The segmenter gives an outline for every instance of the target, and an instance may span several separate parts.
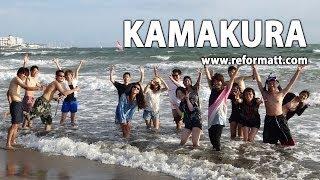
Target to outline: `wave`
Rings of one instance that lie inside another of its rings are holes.
[[[216,179],[220,178],[227,179],[232,179],[236,178],[245,179],[258,179],[262,178],[261,175],[257,174],[253,171],[235,167],[231,165],[223,164],[217,164],[204,160],[191,159],[186,155],[181,154],[177,155],[169,155],[157,152],[154,150],[142,152],[136,147],[130,145],[125,142],[102,142],[102,141],[90,144],[79,141],[75,141],[67,137],[56,138],[38,137],[34,134],[29,134],[24,136],[20,136],[18,139],[19,142],[23,142],[24,147],[35,149],[45,153],[56,154],[75,157],[84,157],[90,160],[94,160],[99,161],[105,164],[109,164],[120,165],[135,168],[139,168],[146,171],[153,172],[160,172],[168,174],[181,179]],[[195,153],[200,150],[191,150]]]
[[[157,55],[155,56],[150,56],[151,58],[155,58],[165,61],[169,60],[171,57],[172,56],[165,56]]]
[[[313,52],[316,53],[320,53],[320,49],[313,49]]]

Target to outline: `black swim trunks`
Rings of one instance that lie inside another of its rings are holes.
[[[10,108],[10,113],[12,118],[11,121],[12,124],[18,124],[22,123],[24,118],[23,115],[23,106],[22,102],[13,101],[12,103],[11,101]]]
[[[293,139],[289,128],[287,124],[287,122],[284,116],[283,115],[275,116],[268,116],[268,114],[265,118],[264,128],[263,133],[263,141],[264,143],[277,144],[277,143],[279,140],[282,145],[293,146],[295,145],[295,143]]]

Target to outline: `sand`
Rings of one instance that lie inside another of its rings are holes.
[[[59,155],[49,155],[30,149],[20,148],[14,151],[7,151],[2,148],[0,151],[0,179],[66,179],[64,180],[73,179],[95,179],[99,180],[112,179],[144,179],[153,180],[160,179],[167,180],[174,179],[176,178],[159,173],[152,173],[137,169],[114,165],[108,165],[78,157],[77,158]]]

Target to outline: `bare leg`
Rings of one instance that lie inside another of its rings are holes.
[[[200,128],[196,127],[195,127],[193,128],[192,129],[192,139],[193,147],[199,147],[200,145],[199,146],[199,141],[202,130]]]
[[[235,139],[236,137],[237,123],[238,122],[232,121],[230,124],[230,131],[231,139]]]
[[[6,147],[8,149],[12,149],[10,150],[14,149],[11,143],[12,143],[12,141],[14,138],[14,134],[17,128],[18,128],[18,124],[12,124],[10,128],[8,130],[7,140]]]
[[[62,113],[60,123],[60,125],[64,125],[67,115],[67,113]]]
[[[255,128],[251,128],[248,139],[250,142],[253,142],[256,135],[259,129]]]
[[[160,124],[159,120],[153,120],[153,124],[155,129],[158,130],[160,125]]]
[[[51,132],[51,124],[49,125],[50,124],[46,124],[45,127],[45,131],[49,132],[50,130]]]
[[[73,127],[76,127],[76,113],[71,113],[71,123]]]
[[[243,137],[243,141],[247,142],[248,140],[248,138],[249,128],[245,126],[242,127]]]
[[[184,128],[181,135],[181,140],[180,145],[184,145],[187,141],[191,134],[191,130]]]
[[[182,120],[178,121],[176,121],[176,130],[181,130],[182,122]]]
[[[14,132],[13,133],[12,140],[11,141],[11,145],[16,145],[17,143],[16,144],[16,140],[18,133],[19,125],[16,126],[18,127],[16,127]]]
[[[151,121],[149,120],[145,120],[145,121],[147,128],[147,129],[151,128]]]

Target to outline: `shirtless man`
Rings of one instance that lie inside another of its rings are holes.
[[[22,100],[20,96],[21,87],[22,88],[26,90],[31,91],[41,90],[43,88],[41,87],[32,87],[25,85],[25,81],[28,75],[29,71],[27,68],[22,67],[18,69],[17,76],[11,80],[8,92],[8,100],[10,104],[10,113],[12,118],[11,122],[12,124],[8,131],[7,141],[6,145],[7,149],[14,149],[12,145],[16,144],[15,143],[15,138],[16,138],[19,125],[23,120]]]
[[[284,89],[280,90],[278,88],[279,83],[275,77],[269,77],[266,81],[267,88],[263,87],[260,76],[255,65],[252,66],[253,73],[264,100],[266,109],[266,114],[263,133],[263,143],[277,144],[278,140],[280,141],[282,145],[291,146],[295,145],[295,143],[288,127],[287,122],[283,114],[282,103],[285,95],[289,92],[293,85],[296,81],[302,70],[303,66],[299,65],[295,73],[288,84]]]
[[[74,89],[69,90],[65,90],[62,86],[62,84],[64,80],[64,72],[61,70],[57,70],[56,73],[55,81],[51,82],[46,88],[42,96],[36,99],[34,106],[29,115],[29,119],[33,119],[39,116],[40,116],[42,123],[45,124],[45,131],[50,131],[52,122],[51,109],[50,100],[54,99],[54,95],[57,91],[61,93],[62,95],[66,96],[77,91],[79,91],[79,87],[75,87]]]
[[[35,102],[34,91],[27,91],[26,89],[25,94],[22,102],[23,104],[23,110],[25,114],[24,122],[23,123],[22,128],[27,129],[31,128],[32,124],[32,122],[30,121],[28,121],[27,115],[31,110]],[[38,66],[32,66],[30,69],[30,75],[26,80],[26,85],[31,87],[40,86],[41,86],[38,80],[39,69]],[[27,53],[24,58],[24,66],[22,67],[25,67],[29,60],[29,57]]]

